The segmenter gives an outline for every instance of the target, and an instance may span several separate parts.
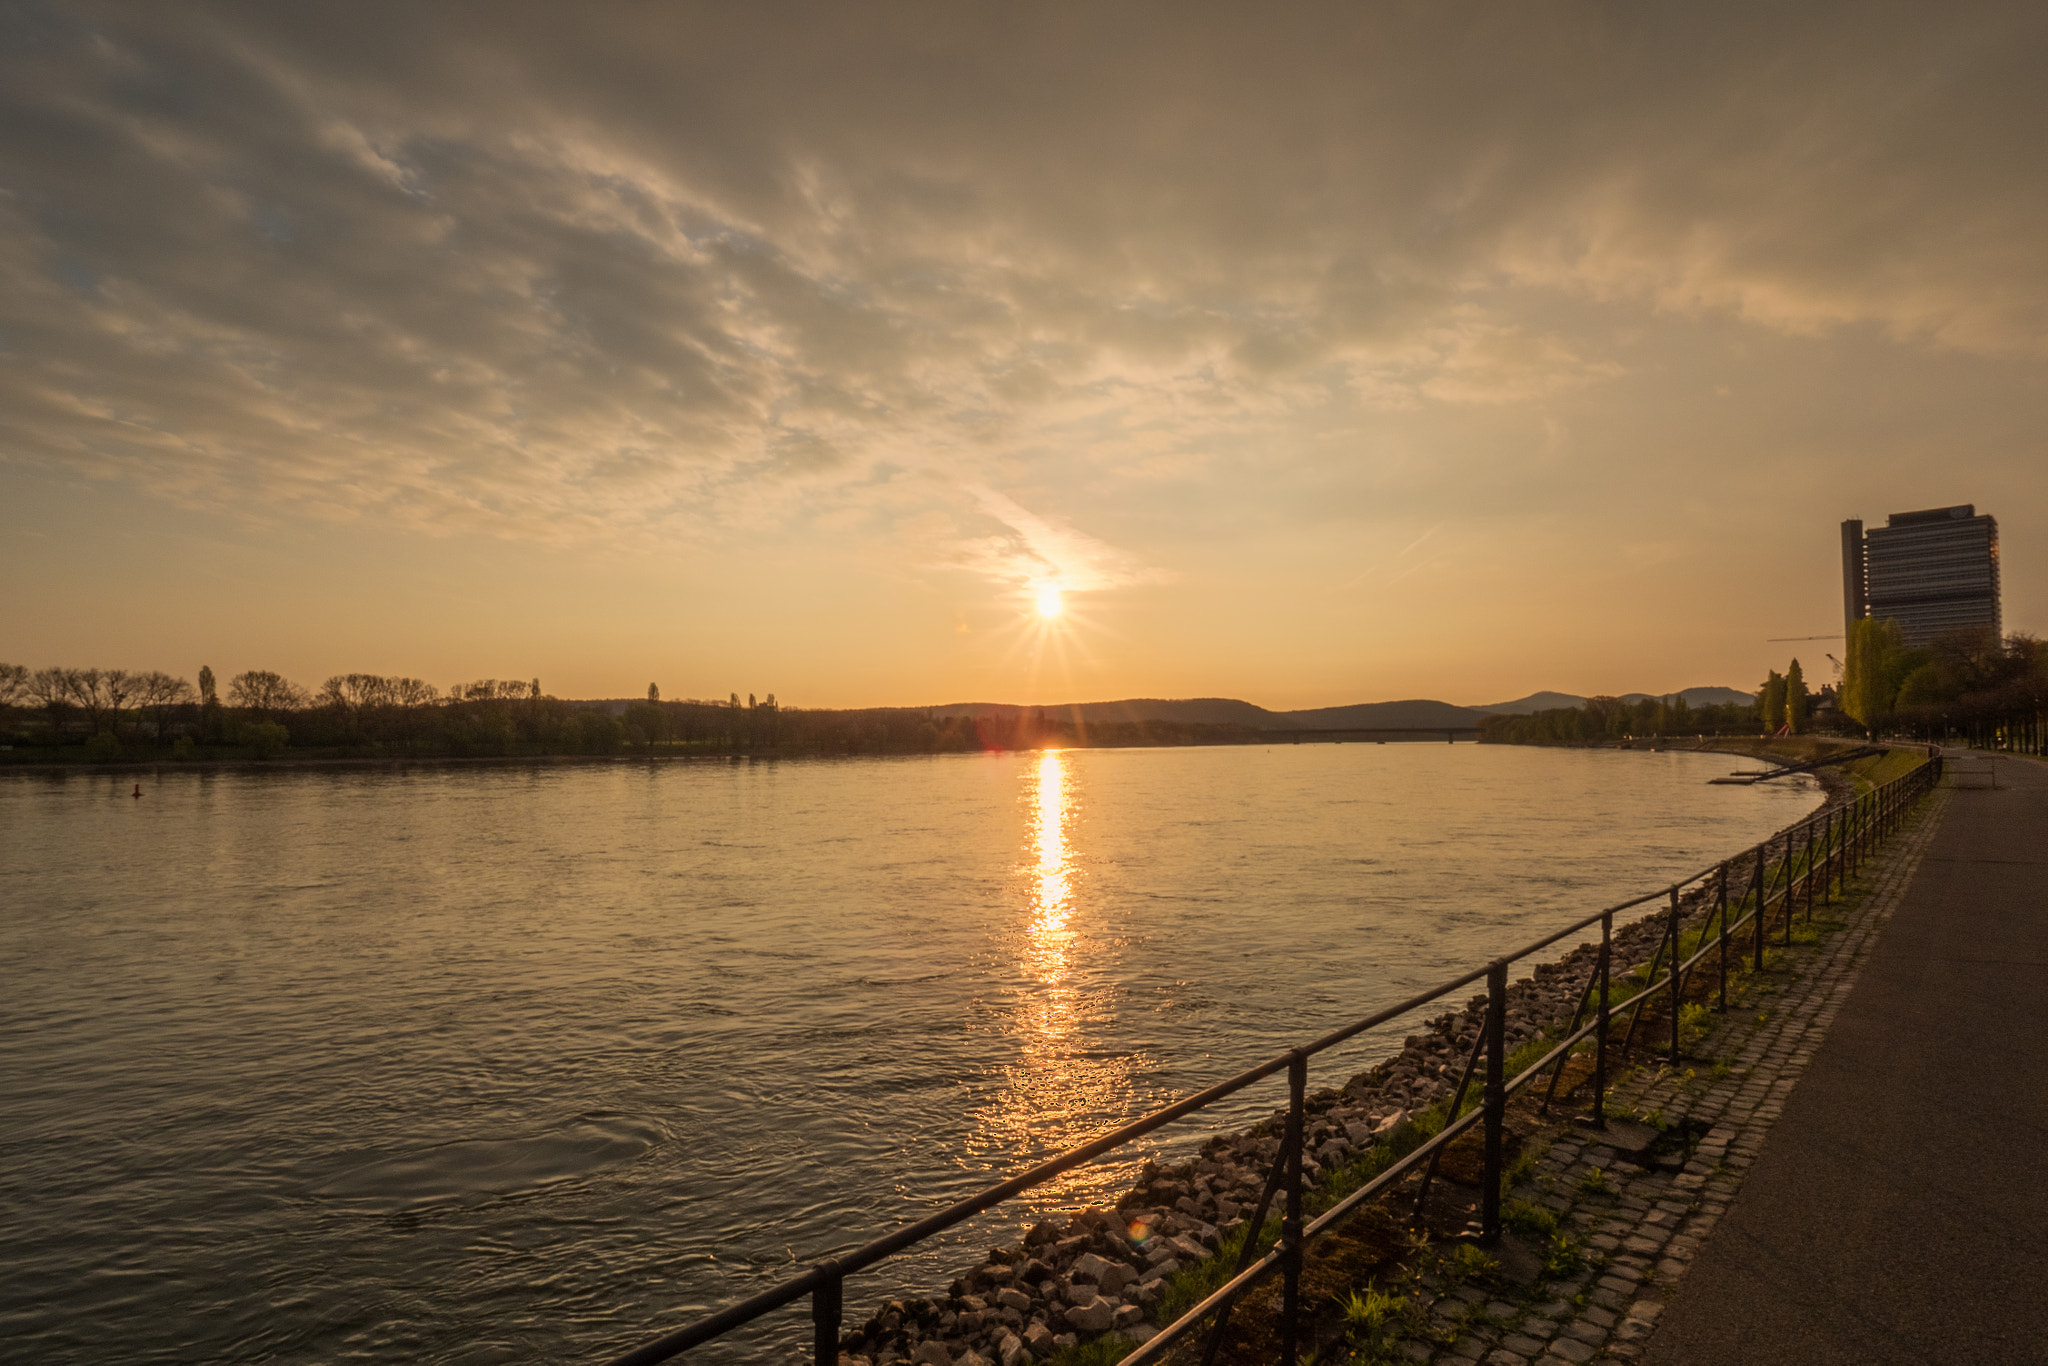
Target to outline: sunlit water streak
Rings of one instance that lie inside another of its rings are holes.
[[[1055,753],[832,763],[162,776],[139,803],[106,777],[0,780],[0,1212],[0,1336],[9,1357],[44,1362],[589,1360],[773,1279],[1619,895],[1650,887],[1754,840],[1813,806],[1812,787],[1706,787],[1727,758],[1412,745]],[[852,1308],[904,1286],[932,1287],[1039,1209],[1109,1195],[1128,1180],[1129,1162],[1092,1169],[848,1289]],[[710,1359],[803,1338],[794,1314]],[[1312,1074],[1332,1083],[1385,1047],[1381,1039]],[[1277,1102],[1259,1090],[1213,1123],[1240,1123]],[[1163,1136],[1182,1150],[1211,1130],[1203,1124]]]

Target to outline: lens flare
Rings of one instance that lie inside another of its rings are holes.
[[[1044,584],[1036,592],[1036,606],[1038,614],[1043,619],[1050,620],[1058,617],[1063,610],[1063,596],[1058,584]]]

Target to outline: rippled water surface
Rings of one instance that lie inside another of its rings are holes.
[[[9,1359],[52,1362],[593,1360],[947,1202],[1002,1174],[1594,909],[1730,854],[1814,806],[1813,786],[1707,787],[1729,757],[1428,745],[1286,746],[824,762],[158,775],[135,801],[129,777],[0,778],[0,1212],[0,1336]],[[1031,1215],[1023,1204],[848,1285],[850,1314],[906,1284],[935,1287]],[[1122,1188],[1129,1165],[1084,1171],[1036,1203],[1067,1207]],[[1236,1110],[1161,1136],[1176,1151],[1279,1102],[1256,1087]],[[710,1358],[805,1338],[800,1310]],[[1385,1049],[1380,1039],[1317,1068],[1311,1085],[1335,1084]]]

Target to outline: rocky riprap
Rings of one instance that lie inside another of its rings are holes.
[[[1000,1247],[953,1283],[946,1299],[893,1300],[842,1339],[842,1359],[849,1366],[1027,1366],[1087,1339],[1114,1332],[1141,1344],[1158,1332],[1151,1314],[1175,1272],[1213,1256],[1222,1238],[1253,1212],[1282,1143],[1284,1110],[1242,1134],[1213,1136],[1193,1158],[1167,1167],[1146,1163],[1136,1184],[1113,1209],[1084,1209],[1062,1225],[1039,1222],[1018,1246]],[[1391,1134],[1408,1116],[1448,1099],[1456,1088],[1485,1018],[1484,994],[1431,1020],[1395,1054],[1344,1084],[1306,1097],[1304,1180],[1313,1187],[1323,1171],[1343,1165]],[[1573,1017],[1597,959],[1598,943],[1584,943],[1508,987],[1505,1033],[1508,1053]],[[1669,905],[1651,902],[1643,917],[1613,930],[1614,977],[1651,959],[1669,926]],[[1710,888],[1696,887],[1680,899],[1681,921],[1696,925],[1714,909]],[[1844,780],[1824,775],[1831,803],[1848,787]],[[1740,869],[1733,869],[1731,899],[1747,888]]]

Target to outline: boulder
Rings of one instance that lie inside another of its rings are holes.
[[[1054,1351],[1054,1333],[1042,1322],[1035,1321],[1024,1330],[1023,1341],[1035,1356],[1045,1356]]]
[[[1032,1354],[1021,1339],[1013,1333],[1003,1335],[996,1347],[997,1360],[1000,1366],[1031,1366]]]
[[[1116,1308],[1112,1325],[1119,1329],[1131,1327],[1145,1320],[1144,1310],[1137,1306],[1127,1304]]]
[[[1079,1333],[1098,1334],[1111,1328],[1115,1322],[1116,1307],[1098,1295],[1093,1295],[1086,1302],[1070,1306],[1066,1312],[1067,1323]],[[939,1362],[932,1366],[949,1366],[949,1363]]]
[[[909,1360],[917,1366],[953,1366],[953,1361],[950,1353],[944,1343],[936,1339],[926,1339],[918,1344],[912,1352]]]
[[[1091,1252],[1084,1254],[1077,1258],[1070,1269],[1070,1273],[1073,1278],[1100,1284],[1103,1279],[1111,1273],[1112,1263],[1105,1258]]]
[[[1020,1313],[1028,1313],[1032,1303],[1031,1297],[1018,1289],[1006,1287],[997,1293],[995,1298],[998,1305],[1012,1309]]]

